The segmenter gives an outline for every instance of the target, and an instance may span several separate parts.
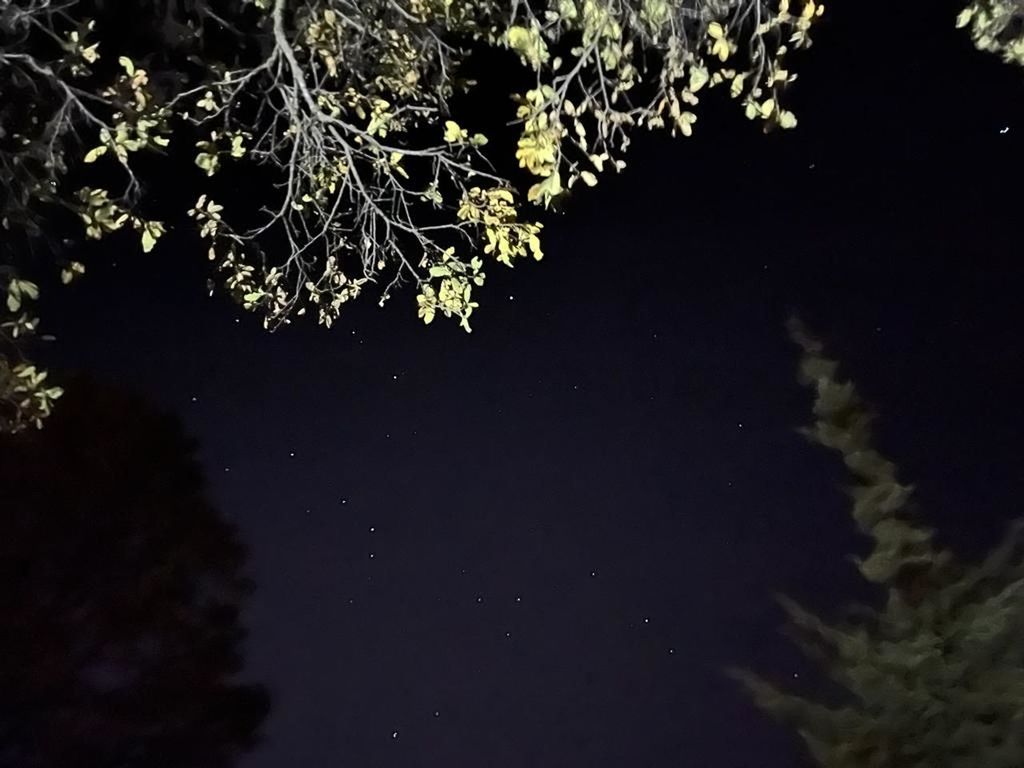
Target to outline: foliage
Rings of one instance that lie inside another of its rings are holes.
[[[1024,66],[1024,2],[1020,0],[974,0],[958,15],[957,27],[968,27],[975,46],[980,50],[1000,55],[1005,62]]]
[[[0,626],[0,765],[39,768],[70,766],[225,768],[253,744],[269,707],[264,688],[239,682],[243,634],[238,615],[250,585],[241,572],[246,557],[233,528],[210,506],[192,444],[176,421],[131,396],[85,381],[75,381],[45,430],[0,436],[0,560],[3,564],[0,594],[4,620]]]
[[[887,600],[881,609],[862,608],[841,624],[831,626],[787,598],[782,599],[794,636],[810,656],[819,660],[843,695],[841,702],[825,704],[782,691],[762,678],[748,672],[735,672],[762,709],[797,728],[818,765],[834,768],[927,768],[938,766],[1018,766],[1024,763],[1024,560],[1020,537],[1024,524],[1014,524],[1004,542],[979,565],[964,564],[932,542],[932,532],[908,516],[911,487],[898,482],[894,465],[871,446],[870,416],[851,383],[836,380],[837,363],[822,356],[822,346],[795,323],[791,327],[793,338],[802,347],[801,380],[815,390],[814,424],[804,432],[813,441],[838,452],[858,482],[851,490],[854,518],[860,530],[872,539],[871,554],[857,565],[866,580],[885,589]]]
[[[30,426],[40,427],[44,418],[49,415],[54,402],[62,393],[62,388],[48,385],[46,371],[39,369],[23,357],[24,342],[35,335],[39,320],[27,307],[38,297],[38,286],[31,281],[20,279],[0,265],[0,296],[3,300],[5,313],[0,321],[0,433],[17,433]],[[81,266],[74,263],[67,271],[78,270]]]
[[[529,179],[524,201],[545,207],[579,182],[594,187],[603,171],[621,171],[634,126],[691,136],[704,93],[719,87],[737,101],[747,118],[790,129],[797,119],[783,104],[784,89],[796,79],[787,64],[790,51],[810,45],[809,31],[824,9],[816,0],[316,0],[166,0],[163,27],[181,32],[144,62],[119,47],[114,18],[102,0],[9,0],[0,9],[0,178],[3,227],[11,232],[40,233],[55,210],[73,212],[91,240],[133,229],[144,252],[156,245],[178,212],[145,213],[152,204],[143,159],[188,159],[195,166],[190,217],[228,293],[273,329],[308,311],[330,327],[345,304],[374,286],[382,304],[401,283],[414,285],[418,314],[426,324],[439,315],[455,319],[468,331],[490,258],[506,266],[542,257],[541,224],[525,213],[516,178],[498,171],[502,157],[513,157]],[[508,116],[519,130],[514,150],[489,140],[479,114],[453,115],[459,97],[477,85],[461,74],[477,50],[502,48],[530,85],[515,94]],[[258,180],[265,204],[231,197],[230,189]]]

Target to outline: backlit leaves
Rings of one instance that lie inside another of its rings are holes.
[[[1005,62],[1024,66],[1024,6],[1017,0],[975,0],[960,12],[956,20],[956,27],[967,28],[976,47],[980,50],[999,55]]]
[[[721,23],[715,21],[710,24],[708,28],[709,44],[709,52],[723,62],[727,60],[736,49],[735,43],[731,41],[727,34],[726,30]]]
[[[62,392],[60,387],[51,385],[47,380],[48,373],[24,358],[22,351],[26,342],[36,335],[39,321],[28,306],[39,298],[39,288],[34,282],[20,278],[15,272],[0,270],[0,296],[3,300],[0,316],[0,432],[13,433],[21,431],[31,426],[40,427]]]
[[[634,128],[661,129],[690,137],[698,126],[702,98],[716,87],[727,91],[749,117],[769,127],[792,128],[798,120],[784,105],[785,91],[795,78],[786,57],[810,44],[809,32],[823,12],[816,0],[529,0],[511,4],[488,0],[315,0],[295,5],[282,0],[229,0],[217,11],[239,44],[224,56],[211,57],[202,36],[210,19],[174,4],[175,23],[197,34],[185,46],[189,68],[169,71],[160,55],[115,49],[96,37],[104,28],[74,16],[82,9],[74,0],[62,8],[72,29],[56,28],[38,0],[13,0],[0,8],[0,31],[13,12],[29,14],[35,24],[17,52],[31,59],[41,48],[30,41],[58,39],[59,54],[20,69],[18,99],[37,92],[55,95],[26,135],[0,125],[25,151],[41,174],[10,200],[27,200],[12,216],[4,208],[4,226],[36,223],[42,209],[74,210],[92,240],[132,227],[142,251],[149,253],[176,219],[192,219],[223,289],[244,309],[258,313],[270,330],[308,313],[330,327],[346,304],[372,288],[381,303],[411,285],[421,320],[450,317],[468,330],[488,258],[505,265],[542,257],[541,226],[523,212],[531,206],[549,207],[569,190],[595,187],[602,173],[622,171]],[[514,147],[464,127],[458,95],[489,84],[468,80],[462,66],[473,47],[506,48],[507,66],[520,68],[530,83],[493,122],[515,124]],[[139,213],[163,171],[181,160],[194,164],[197,205],[188,211],[159,211],[159,222]],[[265,186],[245,193],[260,204],[235,208],[231,222],[206,190],[238,190],[256,179]],[[71,167],[84,176],[77,191],[63,189],[64,173]],[[511,156],[522,173],[505,179],[501,155]],[[151,157],[145,179],[135,174],[142,153]],[[81,274],[62,266],[62,279]]]
[[[519,54],[525,63],[529,64],[534,70],[539,70],[542,65],[548,61],[549,56],[547,46],[540,32],[539,27],[536,23],[528,27],[513,26],[507,31],[506,36],[508,46]]]
[[[166,231],[163,222],[153,221],[144,222],[140,220],[136,224],[136,230],[140,233],[142,252],[149,253],[153,249],[159,239]]]

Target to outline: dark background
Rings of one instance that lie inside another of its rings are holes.
[[[307,766],[661,767],[767,768],[803,765],[797,741],[757,712],[721,670],[728,664],[748,665],[800,690],[815,691],[813,672],[775,630],[782,620],[771,594],[780,590],[825,613],[867,593],[845,555],[862,549],[838,486],[845,478],[834,460],[793,432],[809,415],[809,395],[794,382],[796,355],[781,327],[787,310],[799,311],[882,413],[880,444],[918,487],[922,511],[960,553],[976,555],[996,540],[1024,492],[1022,384],[1021,137],[1024,133],[1024,72],[978,52],[953,24],[958,4],[833,2],[810,50],[795,57],[797,130],[765,136],[731,104],[702,108],[694,139],[638,134],[626,172],[570,199],[565,214],[547,217],[547,258],[509,270],[492,265],[471,336],[442,321],[420,327],[411,290],[379,310],[368,297],[329,332],[304,322],[271,335],[221,297],[206,298],[203,255],[185,235],[172,234],[149,256],[119,239],[87,253],[89,273],[48,312],[53,364],[121,380],[181,414],[200,442],[218,505],[242,529],[258,588],[249,605],[249,677],[268,683],[275,699],[263,746],[243,762],[244,768]]]

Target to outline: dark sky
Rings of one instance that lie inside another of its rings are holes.
[[[170,236],[148,257],[125,243],[91,253],[87,278],[51,316],[54,361],[124,381],[181,414],[200,443],[218,505],[243,530],[258,588],[250,603],[249,675],[271,686],[275,703],[263,746],[242,768],[483,766],[487,768],[766,767],[803,765],[795,740],[767,721],[721,673],[726,664],[746,665],[807,690],[814,676],[778,632],[777,590],[826,612],[865,593],[845,555],[862,549],[837,486],[844,478],[833,460],[793,432],[808,416],[809,396],[794,382],[795,355],[780,324],[790,307],[803,315],[883,413],[881,445],[919,486],[922,510],[960,551],[974,555],[997,538],[1024,493],[1022,322],[1024,283],[1019,184],[1024,170],[1024,74],[978,52],[952,26],[956,3],[835,3],[811,50],[796,59],[798,130],[765,137],[735,109],[703,109],[693,140],[637,136],[627,172],[573,198],[564,214],[547,218],[547,258],[509,271],[493,265],[471,336],[451,324],[418,325],[411,291],[379,310],[370,298],[329,331],[301,323],[271,336],[222,297],[206,298],[203,257],[186,238]]]

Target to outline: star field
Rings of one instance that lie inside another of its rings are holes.
[[[692,140],[638,139],[626,173],[572,199],[565,216],[551,217],[544,262],[490,271],[473,332],[415,322],[411,296],[398,295],[383,309],[355,306],[331,332],[298,323],[271,336],[219,298],[204,298],[201,264],[185,264],[181,248],[89,267],[96,280],[55,316],[58,360],[127,382],[182,415],[199,444],[217,505],[242,530],[257,588],[248,607],[247,675],[268,684],[275,700],[264,743],[242,762],[243,768],[332,765],[372,768],[468,765],[529,768],[695,765],[734,768],[805,765],[797,740],[758,713],[722,671],[735,663],[811,686],[812,670],[775,630],[782,620],[772,595],[780,590],[823,612],[866,594],[846,556],[860,547],[839,488],[841,469],[793,432],[808,419],[809,400],[795,381],[795,355],[781,327],[788,309],[800,311],[881,410],[883,446],[917,485],[928,517],[970,555],[996,538],[1023,489],[1019,391],[1024,381],[1021,294],[1017,199],[1007,191],[1024,158],[1014,127],[1024,118],[1024,76],[974,52],[943,17],[925,26],[898,59],[848,66],[873,19],[868,11],[846,8],[801,62],[799,130],[783,137],[761,135],[729,110],[709,114]],[[960,101],[955,123],[936,120],[928,108],[952,88]],[[865,108],[835,96],[858,93],[876,117],[854,129]]]

